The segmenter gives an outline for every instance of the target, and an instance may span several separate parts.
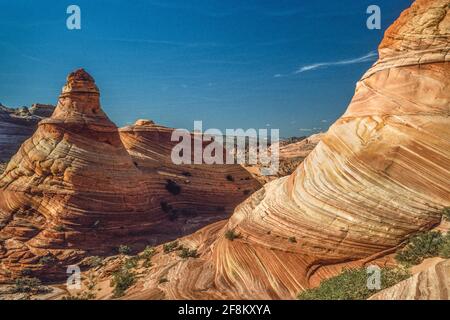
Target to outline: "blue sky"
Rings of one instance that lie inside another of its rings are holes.
[[[122,0],[102,1],[82,0],[66,1],[0,0],[0,102],[9,106],[30,105],[35,102],[55,104],[67,73],[82,66],[95,78],[102,94],[102,107],[119,127],[141,118],[148,118],[165,125],[180,128],[192,128],[194,120],[203,120],[205,128],[279,128],[283,137],[306,135],[325,129],[344,112],[354,92],[355,84],[376,58],[374,54],[386,28],[411,4],[411,0],[343,0],[339,1],[229,0],[147,0],[126,1]],[[366,8],[372,4],[380,5],[382,14],[382,30],[367,30],[366,25]],[[66,26],[66,9],[71,3],[81,7],[82,30],[68,30]]]

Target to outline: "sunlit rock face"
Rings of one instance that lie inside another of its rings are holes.
[[[170,159],[170,148],[175,143],[170,141],[172,129],[154,126],[151,122],[140,120],[136,126],[124,128],[121,132],[101,109],[99,91],[92,77],[81,68],[70,74],[59,98],[57,107],[51,118],[41,121],[37,130],[31,138],[25,142],[9,163],[0,180],[0,280],[9,280],[17,276],[26,268],[32,270],[34,274],[50,280],[65,273],[64,266],[77,261],[87,254],[107,254],[121,244],[139,248],[183,235],[207,224],[227,217],[236,205],[260,187],[239,165],[175,166]],[[233,175],[233,182],[226,178]]]
[[[422,271],[390,288],[383,290],[370,298],[370,300],[450,300],[450,260],[448,259],[434,264]]]
[[[345,114],[335,122],[316,147],[292,175],[271,182],[240,205],[227,223],[213,224],[182,241],[200,249],[201,258],[183,262],[166,256],[159,258],[161,274],[168,275],[169,282],[159,285],[157,273],[146,278],[146,287],[137,285],[130,293],[130,297],[151,298],[294,298],[299,291],[317,285],[320,280],[333,275],[344,266],[362,265],[393,252],[412,234],[433,228],[441,222],[441,208],[450,205],[450,54],[450,20],[448,0],[418,0],[388,29],[380,48],[380,58],[358,83],[354,97]],[[226,230],[232,230],[240,237],[232,242],[225,237]],[[163,267],[173,262],[174,266],[169,271]]]
[[[21,144],[33,134],[37,127],[38,122],[45,118],[50,117],[54,110],[54,106],[49,105],[35,104],[30,108],[11,109],[0,104],[0,162],[7,162],[17,151],[20,148]]]

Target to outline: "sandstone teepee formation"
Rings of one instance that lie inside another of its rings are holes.
[[[0,178],[0,280],[11,280],[26,269],[44,278],[51,278],[64,273],[66,265],[80,260],[85,254],[108,254],[120,244],[140,247],[183,235],[211,222],[226,218],[228,213],[260,185],[239,165],[185,166],[175,166],[170,159],[171,137],[172,129],[156,126],[142,120],[135,126],[119,130],[101,109],[99,91],[92,77],[81,69],[70,74],[59,98],[57,108],[51,117],[40,122],[36,133],[23,144]],[[226,178],[233,175],[233,182]]]
[[[180,241],[185,245],[197,248],[201,254],[199,259],[182,260],[173,255],[157,255],[153,260],[156,266],[151,273],[127,292],[129,298],[235,298],[240,299],[293,298],[300,291],[316,284],[322,279],[335,274],[344,266],[364,264],[393,252],[412,234],[433,228],[441,222],[441,208],[450,205],[450,4],[448,0],[417,0],[388,30],[380,47],[380,58],[359,82],[353,100],[345,113],[331,128],[314,150],[291,176],[271,182],[240,205],[227,223],[216,223]],[[168,279],[167,283],[159,284],[158,279],[163,276]],[[239,238],[230,241],[230,231]]]

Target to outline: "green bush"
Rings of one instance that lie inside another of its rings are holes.
[[[174,181],[169,179],[167,180],[166,181],[166,187],[165,185],[166,190],[172,194],[173,195],[177,195],[181,193],[181,187]]]
[[[372,290],[367,287],[368,274],[365,267],[358,269],[346,269],[338,276],[322,281],[319,287],[307,290],[298,294],[298,299],[303,300],[365,300],[377,292],[384,289],[392,286],[401,281],[406,279],[410,276],[407,270],[390,268],[381,268],[381,285],[379,290]]]
[[[191,258],[197,258],[198,256],[197,251],[196,249],[182,248],[180,253],[179,254],[180,257],[184,259]]]
[[[397,252],[396,257],[395,257],[397,261],[407,266],[420,264],[425,258],[434,257],[439,255],[439,252],[444,241],[443,237],[441,233],[436,231],[429,231],[417,235],[411,238],[408,243],[404,248]]]
[[[123,267],[127,269],[132,269],[137,267],[138,262],[139,258],[137,257],[130,257],[124,262]]]
[[[126,245],[120,245],[118,248],[118,252],[119,254],[128,255],[130,254],[132,250],[131,247],[130,247]]]
[[[165,201],[161,201],[160,204],[162,210],[166,213],[170,213],[172,211],[173,207]]]
[[[163,277],[159,279],[158,283],[160,284],[165,283],[169,281],[167,278]]]
[[[56,261],[56,258],[51,255],[46,255],[48,256],[41,257],[39,261],[39,264],[44,265],[50,265]]]
[[[225,238],[231,241],[235,240],[235,239],[239,238],[239,234],[238,234],[233,230],[227,230],[225,233]]]
[[[229,174],[229,175],[226,176],[226,179],[231,182],[234,182],[235,180],[233,176]]]
[[[21,270],[21,275],[27,277],[31,276],[33,272],[33,270],[29,268],[25,268]]]
[[[62,232],[66,231],[65,227],[62,225],[58,225],[53,228],[56,232]]]
[[[139,257],[139,258],[144,259],[144,261],[142,265],[145,268],[150,268],[152,265],[151,261],[152,257],[156,254],[156,250],[154,247],[150,246],[146,246],[146,247]]]
[[[52,290],[42,285],[41,281],[37,278],[34,278],[26,277],[24,278],[19,278],[15,280],[15,284],[13,290],[14,292],[19,293],[31,293],[35,294],[40,293],[46,293],[51,291]]]
[[[446,232],[448,233],[443,237],[443,242],[440,249],[439,254],[442,258],[449,259],[450,257],[450,232]]]
[[[443,209],[442,213],[445,220],[450,221],[450,207],[447,207]]]
[[[86,258],[83,263],[85,265],[92,268],[95,268],[103,265],[103,258],[102,258],[98,256],[93,256]]]
[[[114,272],[113,275],[111,282],[111,286],[115,286],[114,287],[113,293],[115,298],[123,296],[126,290],[134,284],[136,279],[135,274],[127,268],[122,267],[119,271]]]
[[[175,241],[163,245],[163,250],[166,254],[176,250],[179,247],[178,242],[179,241]]]
[[[153,267],[151,266],[153,265],[150,259],[146,259],[146,261],[145,259],[142,265],[142,267],[147,268]]]
[[[146,247],[143,252],[142,251],[141,257],[145,259],[149,259],[153,257],[156,253],[156,249],[154,247],[150,246],[146,246]]]
[[[90,292],[83,292],[85,293],[80,293],[76,295],[72,295],[64,296],[63,295],[62,300],[93,300],[97,297],[96,296],[94,293]]]

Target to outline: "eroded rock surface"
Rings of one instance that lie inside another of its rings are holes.
[[[450,260],[446,260],[435,263],[427,269],[416,274],[410,278],[401,282],[394,286],[384,290],[371,297],[370,300],[450,300]]]
[[[345,266],[363,265],[395,251],[412,234],[435,227],[441,222],[441,208],[450,205],[450,83],[450,32],[450,2],[446,0],[417,0],[387,31],[380,48],[380,58],[357,85],[355,95],[345,114],[335,122],[319,143],[292,175],[270,182],[239,206],[229,221],[213,224],[182,240],[185,245],[199,249],[200,258],[183,260],[173,254],[158,256],[150,273],[127,292],[129,298],[207,299],[211,298],[228,299],[292,299],[301,290],[315,286],[323,279],[334,275]],[[167,278],[168,282],[158,283],[159,276]],[[238,238],[230,241],[230,229]]]
[[[142,249],[146,244],[154,244],[192,232],[207,224],[228,217],[235,206],[261,186],[239,165],[202,165],[190,166],[174,165],[169,156],[174,142],[170,141],[172,129],[157,126],[149,121],[138,121],[136,125],[119,130],[109,119],[100,106],[100,94],[93,78],[81,69],[70,74],[59,98],[57,107],[52,116],[40,122],[36,133],[24,143],[9,163],[0,179],[0,280],[7,281],[21,274],[23,270],[45,279],[52,279],[65,274],[67,265],[78,261],[87,254],[109,254],[121,244]]]

